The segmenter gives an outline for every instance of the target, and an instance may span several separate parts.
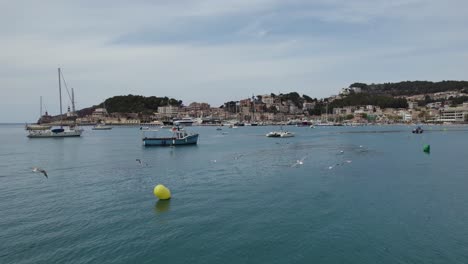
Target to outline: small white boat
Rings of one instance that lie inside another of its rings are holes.
[[[324,123],[320,122],[315,124],[317,125],[315,126],[334,126],[336,125],[332,122],[326,122]]]
[[[273,131],[268,133],[267,132],[266,137],[280,137],[282,132]]]
[[[194,122],[191,118],[187,117],[185,118],[183,118],[179,120],[176,120],[172,123],[176,126],[192,126],[192,125]]]
[[[63,127],[63,121],[62,108],[61,85],[62,81],[61,80],[61,76],[62,76],[60,67],[58,70],[59,89],[60,107],[60,128],[41,130],[29,130],[27,137],[30,138],[53,138],[76,137],[80,137],[83,130],[78,128],[74,126],[70,126],[65,129]],[[73,95],[72,97],[72,104],[74,104]]]
[[[99,124],[95,126],[91,129],[94,130],[110,130],[113,128],[110,126],[108,126],[104,124]]]

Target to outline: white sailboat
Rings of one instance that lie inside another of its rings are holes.
[[[30,130],[28,135],[27,136],[27,137],[32,138],[40,138],[73,137],[80,137],[82,132],[82,130],[77,128],[74,126],[70,126],[66,128],[63,127],[63,120],[62,107],[61,84],[62,83],[61,78],[61,70],[62,69],[58,68],[59,93],[60,105],[60,128],[49,129],[45,130]]]

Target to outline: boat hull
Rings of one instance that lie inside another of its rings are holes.
[[[186,137],[177,139],[178,138],[151,138],[147,137],[143,138],[143,145],[146,146],[168,146],[189,145],[193,145],[197,144],[198,138],[198,134],[194,134],[196,135],[190,135]]]
[[[56,133],[49,131],[39,131],[31,133],[26,136],[29,138],[55,138],[74,137],[80,137],[82,132],[81,130],[78,130],[74,131],[65,131],[57,133]]]
[[[92,130],[110,130],[113,128],[111,127],[93,127]]]

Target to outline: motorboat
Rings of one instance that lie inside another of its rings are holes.
[[[422,134],[424,130],[420,127],[418,126],[417,128],[413,129],[412,133],[417,134]]]
[[[93,130],[110,130],[113,128],[110,126],[108,126],[104,124],[99,124],[95,125],[92,129]]]
[[[194,122],[191,118],[187,117],[185,118],[181,118],[183,119],[173,121],[173,124],[176,126],[192,126],[192,125]]]
[[[268,133],[267,132],[266,137],[280,137],[282,132],[273,131]]]
[[[142,140],[144,146],[166,146],[189,145],[193,145],[197,144],[199,134],[195,133],[188,133],[183,129],[179,127],[172,128],[173,135],[166,137],[160,137],[152,135],[148,136],[145,130]],[[153,133],[158,131],[152,131],[148,131]]]

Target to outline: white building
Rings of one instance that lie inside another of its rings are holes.
[[[262,102],[266,104],[268,106],[270,106],[274,104],[274,98],[270,95],[262,95]]]
[[[340,94],[341,95],[348,95],[352,93],[361,93],[362,91],[363,90],[359,87],[352,87],[348,88],[342,88]]]
[[[304,102],[303,105],[303,109],[306,110],[313,109],[315,106],[315,102]]]
[[[178,115],[180,109],[179,108],[178,106],[172,106],[168,105],[170,106],[164,106],[158,107],[158,110],[157,110],[159,114],[165,116],[170,117],[177,116],[177,113]]]
[[[404,113],[402,116],[403,121],[408,122],[412,121],[412,115],[409,113]]]
[[[104,108],[96,108],[92,114],[92,117],[95,118],[102,118],[107,116],[108,114],[107,110]]]
[[[455,107],[453,108],[445,108],[441,110],[441,113],[439,118],[438,121],[443,122],[463,122],[468,120],[468,108],[466,107]]]
[[[410,109],[414,109],[418,107],[418,103],[414,101],[408,101],[408,108]]]

